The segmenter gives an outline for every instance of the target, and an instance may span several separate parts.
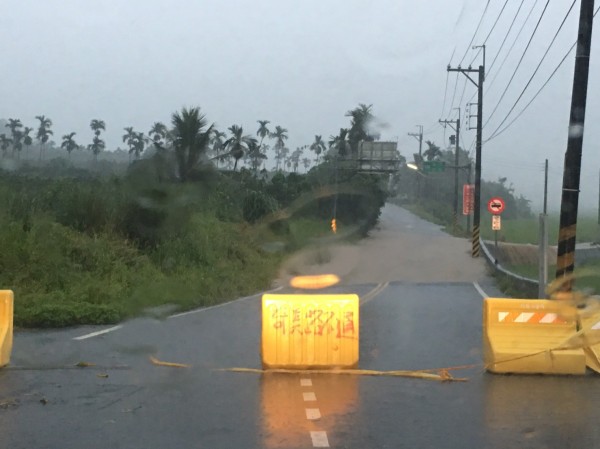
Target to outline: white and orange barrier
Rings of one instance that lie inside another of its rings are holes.
[[[578,331],[577,319],[578,315],[576,308],[565,302],[554,300],[531,300],[496,298],[485,298],[483,310],[483,331],[484,359],[487,370],[496,373],[533,373],[556,374],[584,374],[586,370],[586,356],[583,348],[567,344]]]

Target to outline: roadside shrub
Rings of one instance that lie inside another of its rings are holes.
[[[250,223],[254,223],[269,214],[277,210],[277,202],[272,197],[265,193],[256,191],[250,191],[244,198],[242,207],[244,220]]]

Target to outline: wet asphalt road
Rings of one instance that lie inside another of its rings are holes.
[[[485,373],[481,366],[481,295],[473,283],[426,283],[392,282],[387,285],[365,284],[333,288],[333,292],[356,293],[363,299],[380,286],[378,295],[361,306],[360,368],[378,370],[423,369],[475,364],[473,368],[452,373],[469,379],[464,384],[404,378],[305,374],[299,375],[231,373],[220,369],[232,367],[260,368],[260,296],[256,296],[166,319],[143,318],[124,323],[122,327],[101,335],[73,340],[106,328],[86,327],[57,331],[16,333],[11,367],[0,370],[0,449],[37,448],[148,448],[310,448],[328,445],[335,448],[588,448],[600,446],[600,378],[592,375],[584,377],[500,376]],[[404,216],[398,222],[435,236],[440,230]],[[192,365],[185,369],[156,366],[148,362],[151,355],[161,360]],[[499,295],[488,278],[478,282],[490,296]],[[75,366],[79,361],[95,364],[81,369]]]
[[[161,321],[142,319],[130,322],[114,332],[78,341],[72,339],[95,330],[85,328],[65,331],[17,333],[12,367],[0,372],[0,448],[308,448],[314,447],[310,432],[324,432],[331,448],[502,448],[511,447],[556,448],[596,447],[600,440],[600,383],[597,377],[496,376],[484,373],[479,367],[455,373],[469,378],[466,383],[442,383],[418,379],[321,375],[267,375],[224,372],[219,368],[236,367],[259,368],[260,299],[253,297],[223,306]],[[481,295],[470,283],[417,284],[391,283],[374,299],[361,307],[360,368],[379,370],[420,369],[481,363]],[[192,364],[189,370],[155,366],[148,362],[149,354],[168,361]],[[315,421],[307,419],[305,408],[318,408],[321,418]],[[374,285],[353,286],[352,290],[364,296]],[[314,392],[316,401],[304,402],[304,392]],[[92,367],[79,368],[72,366],[81,361],[95,363]],[[310,379],[312,386],[301,386],[301,379]]]

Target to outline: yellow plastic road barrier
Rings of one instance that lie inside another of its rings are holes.
[[[9,290],[0,290],[0,367],[8,365],[10,361],[10,357],[12,349],[13,337],[13,316],[14,298],[13,291]]]
[[[496,373],[531,373],[554,374],[584,374],[586,369],[586,358],[584,349],[567,343],[577,332],[577,309],[571,305],[557,300],[532,300],[493,298],[484,299],[483,324],[484,359],[487,370]]]
[[[325,369],[338,368],[352,368],[358,366],[359,354],[359,297],[354,294],[306,295],[308,294],[290,295],[265,294],[262,298],[262,363],[264,368]]]

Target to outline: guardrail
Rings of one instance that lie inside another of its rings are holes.
[[[499,263],[497,259],[490,251],[487,247],[483,239],[480,238],[480,244],[489,267],[498,277],[510,280],[515,285],[517,290],[518,290],[519,296],[527,298],[538,298],[538,290],[539,280],[528,278],[517,274],[507,269]]]

